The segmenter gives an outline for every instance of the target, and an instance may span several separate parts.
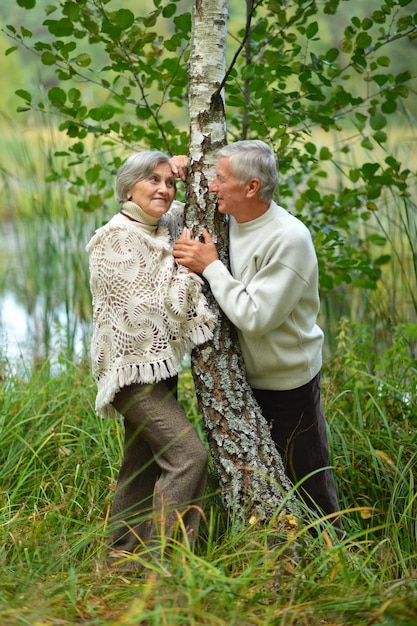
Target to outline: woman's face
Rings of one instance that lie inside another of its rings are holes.
[[[175,178],[169,164],[164,162],[157,165],[155,169],[144,179],[137,182],[134,185],[129,191],[127,195],[134,203],[138,205],[148,214],[154,217],[160,217],[167,212],[175,196]]]

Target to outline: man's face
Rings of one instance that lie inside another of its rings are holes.
[[[217,194],[217,208],[220,213],[231,215],[239,221],[238,216],[242,211],[246,196],[246,184],[240,183],[230,169],[230,159],[227,157],[221,157],[218,162],[216,169],[216,174],[208,189]]]

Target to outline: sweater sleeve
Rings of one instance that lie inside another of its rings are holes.
[[[288,318],[308,289],[308,283],[312,275],[316,271],[315,254],[312,258],[310,251],[304,255],[304,267],[301,273],[298,268],[300,262],[294,263],[293,254],[300,254],[300,250],[295,250],[285,246],[285,250],[278,253],[270,250],[268,259],[244,282],[234,278],[223,263],[218,260],[210,264],[202,274],[209,283],[213,294],[222,310],[236,327],[250,336],[261,336],[278,327]]]

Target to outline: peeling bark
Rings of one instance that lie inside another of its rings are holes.
[[[213,341],[193,351],[192,358],[193,374],[199,406],[204,422],[216,474],[218,478],[225,507],[245,519],[253,516],[260,520],[270,519],[281,508],[280,519],[284,520],[298,514],[298,507],[294,496],[288,494],[292,487],[285,474],[282,460],[272,440],[268,426],[260,411],[245,377],[245,370],[236,331],[219,308],[208,288],[206,294],[211,307],[217,314],[218,320]],[[214,200],[208,190],[208,184],[214,174],[218,149],[226,143],[226,128],[223,95],[219,89],[225,76],[227,21],[227,0],[193,0],[193,18],[192,41],[189,69],[190,147],[190,176],[186,209],[187,224],[196,235],[206,225],[216,242],[221,260],[228,266],[228,243],[227,222],[216,210]]]

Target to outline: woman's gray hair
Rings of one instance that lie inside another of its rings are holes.
[[[115,185],[115,196],[118,203],[125,203],[128,199],[127,195],[130,189],[139,181],[144,179],[161,163],[169,162],[170,157],[161,151],[142,151],[133,154],[126,160],[117,173]]]
[[[219,158],[224,157],[229,158],[230,168],[232,173],[242,185],[252,178],[256,178],[260,180],[259,195],[260,199],[269,203],[272,199],[274,191],[278,183],[278,175],[275,155],[269,146],[265,143],[259,140],[241,140],[223,147],[219,152]]]

